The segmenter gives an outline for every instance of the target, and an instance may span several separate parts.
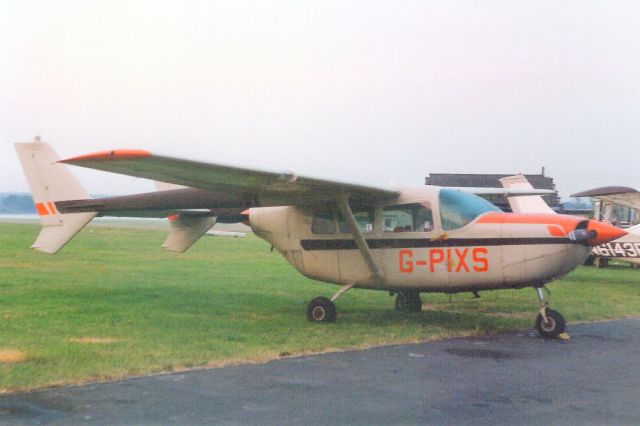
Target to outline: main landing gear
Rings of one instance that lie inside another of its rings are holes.
[[[307,309],[307,317],[309,321],[316,322],[335,322],[337,316],[336,307],[332,300],[328,298],[320,296],[314,299],[308,304]]]
[[[565,332],[565,325],[566,323],[564,317],[558,312],[547,307],[549,303],[545,298],[541,287],[536,288],[540,304],[540,312],[537,317],[535,323],[535,327],[542,338],[554,338]]]
[[[403,312],[420,312],[422,309],[422,302],[418,291],[412,290],[402,291],[396,294],[395,305],[395,310]]]

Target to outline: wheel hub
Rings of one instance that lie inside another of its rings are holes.
[[[544,320],[541,322],[541,326],[545,331],[550,332],[554,330],[556,326],[555,320],[554,319],[547,316],[547,318],[545,322]]]
[[[314,320],[319,321],[325,320],[324,319],[326,315],[326,310],[321,306],[317,306],[313,308],[312,313]]]

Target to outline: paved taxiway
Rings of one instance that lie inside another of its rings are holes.
[[[571,342],[546,341],[526,332],[377,348],[369,350],[284,359],[261,365],[247,365],[163,375],[102,384],[53,389],[25,394],[0,397],[0,423],[13,424],[357,424],[640,424],[640,320],[627,320],[569,326]]]

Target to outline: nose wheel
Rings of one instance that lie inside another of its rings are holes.
[[[536,288],[540,304],[540,312],[537,317],[535,323],[535,327],[541,337],[546,338],[556,338],[565,331],[566,322],[563,316],[557,311],[548,308],[548,302],[545,298],[541,288]]]

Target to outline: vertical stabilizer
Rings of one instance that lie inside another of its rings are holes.
[[[54,253],[59,250],[88,223],[96,216],[95,212],[63,214],[58,211],[55,203],[59,201],[85,199],[89,198],[87,191],[81,186],[65,165],[58,163],[59,158],[53,149],[46,143],[38,141],[31,143],[16,143],[15,146],[30,188],[37,213],[40,218],[42,229],[32,248],[48,253]]]
[[[530,195],[528,196],[509,196],[508,201],[514,213],[555,213],[548,205],[540,195]],[[520,174],[499,179],[504,188],[510,188],[527,190],[528,189],[534,189],[525,176]]]

